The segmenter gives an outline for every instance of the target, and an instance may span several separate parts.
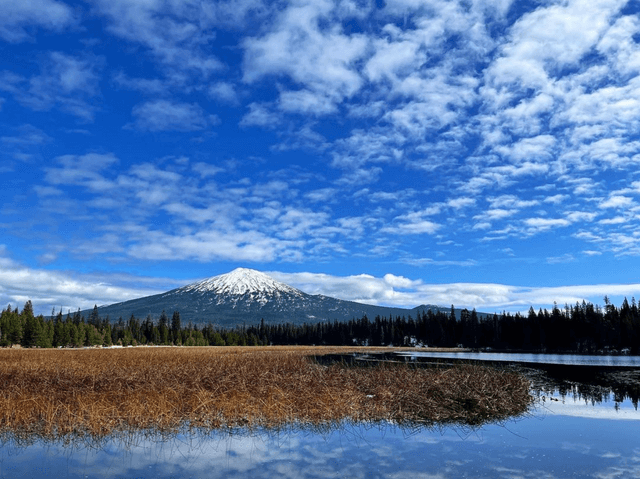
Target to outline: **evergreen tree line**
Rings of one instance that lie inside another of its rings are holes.
[[[312,324],[260,324],[247,327],[223,328],[210,324],[198,326],[191,323],[182,326],[179,312],[175,311],[170,319],[164,312],[156,320],[149,315],[143,320],[132,316],[126,321],[121,317],[115,322],[100,317],[96,306],[87,319],[79,312],[63,315],[61,311],[48,318],[34,315],[31,301],[26,302],[22,312],[9,306],[0,313],[0,346],[20,345],[24,347],[71,347],[151,344],[156,345],[212,346],[239,345],[420,345],[447,347],[492,348],[497,350],[566,351],[589,353],[614,350],[640,354],[640,310],[634,298],[630,303],[625,299],[620,307],[615,307],[605,295],[603,307],[584,302],[562,308],[555,305],[551,310],[530,308],[527,315],[509,313],[482,315],[464,308],[457,319],[453,305],[450,312],[423,311],[415,317],[377,317],[371,320],[367,316],[345,322],[329,321]]]

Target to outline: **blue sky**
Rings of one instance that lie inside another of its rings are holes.
[[[241,266],[258,269],[308,292],[379,304],[411,307],[424,303],[516,311],[586,300],[602,303],[602,297],[639,296],[640,236],[640,21],[637,3],[618,0],[514,2],[508,1],[307,1],[103,0],[68,2],[57,0],[0,0],[0,304],[20,305],[31,298],[37,313],[91,307],[160,292]]]

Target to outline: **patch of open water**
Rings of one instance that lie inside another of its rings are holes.
[[[36,440],[26,446],[8,438],[0,447],[0,478],[31,477],[104,478],[216,478],[220,477],[363,478],[455,478],[459,477],[488,478],[607,478],[640,477],[640,415],[633,400],[626,393],[598,384],[594,393],[591,385],[569,380],[561,384],[553,380],[544,388],[534,390],[539,399],[528,415],[498,424],[491,424],[476,428],[444,426],[440,428],[403,429],[391,424],[360,425],[342,424],[328,430],[290,429],[277,431],[245,430],[183,433],[163,438],[159,436],[135,436],[125,440],[113,438],[96,445],[81,443],[66,445]]]
[[[552,354],[542,353],[538,354],[528,353],[503,353],[481,352],[430,352],[427,350],[416,350],[416,351],[396,353],[398,356],[407,357],[414,359],[421,358],[446,359],[450,359],[474,361],[542,364],[563,365],[579,365],[611,367],[629,367],[640,368],[640,356],[618,355],[614,356],[610,355],[587,355],[565,354]]]

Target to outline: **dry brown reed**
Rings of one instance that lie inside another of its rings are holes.
[[[135,348],[104,350],[0,350],[0,432],[55,437],[90,434],[99,437],[113,432],[147,429],[170,431],[185,427],[279,427],[290,424],[324,426],[341,421],[389,421],[409,425],[454,422],[473,424],[502,419],[525,412],[531,401],[528,381],[516,374],[474,366],[466,366],[447,369],[418,369],[402,365],[382,365],[371,367],[349,367],[339,364],[322,366],[308,356],[336,352],[336,348],[246,348]]]

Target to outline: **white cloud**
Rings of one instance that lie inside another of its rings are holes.
[[[573,223],[577,223],[590,222],[594,220],[599,214],[594,212],[576,211],[566,211],[565,214],[566,219]]]
[[[305,194],[305,197],[314,202],[320,202],[325,203],[329,202],[335,198],[338,192],[337,188],[321,188],[323,189],[318,189],[310,191]]]
[[[333,217],[322,204],[318,210],[311,209],[298,189],[283,178],[259,183],[243,182],[243,186],[216,183],[211,180],[224,170],[199,161],[189,169],[189,161],[182,158],[168,158],[156,163],[135,163],[126,170],[116,171],[119,159],[111,154],[90,154],[84,155],[66,155],[56,159],[57,164],[46,170],[47,186],[37,189],[43,209],[52,213],[48,208],[52,194],[64,198],[65,211],[56,211],[61,215],[95,215],[101,219],[88,228],[92,235],[103,235],[97,240],[75,240],[72,254],[87,257],[113,254],[148,260],[180,260],[201,262],[219,260],[266,262],[279,260],[295,261],[324,254],[329,250],[343,254],[347,252],[335,238],[340,236],[352,239],[361,237],[370,226],[370,219],[353,216]],[[75,187],[79,195],[90,194],[90,200],[67,198],[66,191]],[[334,196],[338,190],[330,188],[316,193],[322,197]]]
[[[414,222],[406,223],[402,223],[398,225],[396,231],[400,233],[415,234],[433,234],[439,230],[442,225],[428,220],[420,220]],[[390,232],[394,232],[394,228],[384,228],[383,231]]]
[[[481,215],[474,216],[474,219],[479,220],[486,219],[484,220],[492,221],[499,220],[505,218],[510,217],[516,214],[519,211],[514,209],[512,210],[508,210],[496,208],[494,209],[490,209],[480,214]]]
[[[437,260],[432,258],[405,258],[400,261],[406,264],[422,267],[429,266],[445,266],[468,267],[477,266],[478,262],[474,260],[451,260],[441,259]]]
[[[386,79],[397,80],[397,74],[400,73],[404,75],[413,71],[426,60],[426,52],[418,52],[420,44],[414,41],[408,40],[403,40],[395,42],[391,42],[387,39],[381,39],[374,42],[375,53],[367,62],[364,68],[364,71],[369,79],[374,82]]]
[[[246,231],[233,231],[210,229],[205,229],[192,234],[172,234],[159,231],[146,231],[140,240],[127,249],[127,254],[133,258],[145,260],[188,260],[201,262],[218,261],[239,261],[262,262],[273,261],[280,258],[285,260],[300,259],[300,254],[296,244],[288,240],[279,240],[268,237],[258,232]]]
[[[201,107],[197,104],[182,103],[163,99],[150,101],[134,106],[132,113],[134,119],[134,123],[127,126],[141,130],[154,132],[161,131],[185,131],[183,132],[203,130],[212,125],[218,124],[219,120],[216,115],[207,115]]]
[[[640,31],[640,22],[636,16],[627,15],[618,19],[612,27],[607,31],[598,44],[597,48],[599,52],[606,55],[610,58],[615,59],[617,70],[624,74],[630,74],[640,72],[640,49],[634,40],[634,36]]]
[[[298,288],[309,294],[321,294],[345,300],[378,304],[394,305],[399,303],[406,304],[407,301],[411,301],[411,294],[394,290],[399,282],[401,289],[420,282],[413,282],[404,278],[388,275],[384,279],[365,274],[343,277],[334,276],[325,274],[268,272],[268,274],[279,280]]]
[[[530,207],[538,205],[540,203],[536,200],[523,200],[518,197],[514,195],[502,195],[497,197],[489,197],[488,200],[493,208],[503,208],[505,207],[517,209],[521,209]]]
[[[571,254],[567,253],[561,256],[549,257],[548,257],[546,261],[550,264],[559,264],[570,263],[576,261],[576,258]]]
[[[599,203],[599,208],[622,208],[627,207],[633,204],[633,199],[628,197],[618,195],[614,195],[605,200]]]
[[[610,194],[613,195],[621,195],[630,194],[639,195],[640,193],[640,181],[633,181],[627,186],[626,187],[619,190],[611,191]]]
[[[63,191],[57,188],[46,186],[38,186],[38,185],[33,188],[36,193],[39,197],[53,197],[58,196],[58,197],[63,195]]]
[[[118,72],[113,77],[113,81],[119,86],[127,89],[139,91],[146,94],[158,94],[166,92],[168,85],[160,79],[131,78],[122,72]]]
[[[510,30],[510,42],[502,47],[502,57],[497,60],[488,71],[492,82],[496,84],[519,84],[525,88],[553,91],[550,77],[554,76],[563,68],[577,65],[583,56],[595,46],[604,32],[608,29],[610,20],[626,2],[622,0],[611,0],[594,3],[587,0],[575,0],[560,4],[546,5],[522,16]]]
[[[20,42],[30,38],[31,27],[35,26],[56,31],[59,31],[75,23],[73,12],[69,6],[64,3],[53,0],[32,0],[26,1],[0,0],[0,33],[0,37],[9,42]]]
[[[567,219],[559,218],[540,218],[529,218],[524,220],[525,225],[529,227],[531,231],[535,232],[539,232],[548,230],[552,228],[559,227],[565,227],[571,224]]]
[[[557,194],[555,195],[546,197],[543,201],[543,202],[547,203],[551,203],[555,205],[559,204],[563,202],[570,197],[567,195],[561,194]]]
[[[401,276],[397,276],[389,273],[385,274],[383,278],[385,282],[394,288],[404,289],[413,288],[421,284],[423,282],[419,281],[411,280]]]
[[[55,158],[59,166],[51,167],[45,169],[45,177],[48,182],[54,185],[79,185],[84,186],[93,191],[105,192],[111,189],[113,184],[103,176],[102,171],[120,162],[115,155],[111,154],[88,153],[84,155],[65,155]]]
[[[486,230],[491,228],[492,227],[492,223],[484,221],[483,222],[479,222],[475,224],[474,223],[473,230]]]
[[[127,0],[99,0],[94,3],[96,11],[109,18],[109,30],[118,37],[144,45],[165,68],[164,74],[175,83],[185,82],[185,76],[196,75],[201,78],[207,78],[213,73],[223,68],[222,63],[209,52],[205,52],[204,46],[215,38],[214,31],[212,27],[205,3],[193,2],[167,2],[160,0],[152,0],[141,2],[131,2]]]
[[[42,157],[43,145],[50,143],[54,139],[48,135],[43,131],[29,124],[25,124],[17,127],[11,128],[11,132],[7,131],[5,136],[0,136],[0,144],[3,150],[0,154],[12,158],[21,162],[31,162],[36,161]]]
[[[636,256],[640,255],[640,231],[635,231],[624,227],[616,231],[610,223],[607,229],[599,229],[588,231],[580,231],[574,234],[574,237],[588,242],[597,244],[601,250],[611,252],[618,256]]]
[[[460,208],[470,207],[476,204],[476,199],[467,197],[460,197],[458,198],[454,198],[447,201],[447,205],[456,209],[462,209]]]
[[[25,146],[41,144],[50,142],[53,139],[43,131],[31,125],[27,124],[15,128],[15,136],[4,136],[0,137],[0,141],[6,146]]]
[[[336,14],[331,2],[320,0],[288,5],[284,11],[277,15],[273,25],[269,25],[271,32],[264,28],[266,34],[245,39],[244,82],[253,83],[268,75],[287,75],[295,82],[304,86],[310,91],[325,97],[334,97],[338,100],[352,95],[360,89],[363,81],[353,65],[365,54],[367,43],[366,36],[359,34],[344,35],[338,23],[334,23],[330,29],[320,28],[320,23]]]
[[[405,215],[398,216],[394,220],[396,224],[385,227],[380,231],[396,234],[435,234],[442,226],[442,225],[425,218],[438,212],[440,208],[428,208],[421,211],[409,213]]]
[[[192,165],[192,169],[198,173],[202,178],[206,178],[214,176],[219,173],[225,170],[217,166],[202,162],[197,162]]]
[[[239,124],[241,127],[258,126],[272,128],[280,122],[279,116],[272,111],[268,105],[253,102],[255,103],[248,104],[249,112],[244,115]]]
[[[431,284],[389,274],[382,277],[367,275],[335,276],[327,274],[268,272],[273,277],[310,294],[323,294],[341,299],[390,306],[411,308],[424,304],[433,304],[446,307],[453,304],[457,307],[475,308],[483,312],[520,311],[531,306],[549,308],[556,302],[561,305],[567,303],[571,305],[584,300],[600,304],[604,295],[619,297],[640,296],[640,284],[609,284],[573,285],[553,287],[527,287],[490,283],[463,283]],[[561,257],[563,261],[571,260],[571,254]]]
[[[97,108],[88,101],[99,93],[98,85],[99,79],[98,71],[103,67],[101,58],[87,56],[84,59],[59,52],[49,52],[40,63],[40,74],[27,78],[8,72],[0,73],[0,90],[4,90],[13,94],[17,101],[31,109],[39,111],[47,111],[56,107],[85,121],[92,121]]]
[[[281,109],[288,112],[305,113],[317,116],[336,112],[337,108],[332,98],[305,90],[298,91],[285,91],[280,94],[280,98],[279,105]]]
[[[66,314],[69,309],[72,313],[79,308],[84,309],[99,305],[110,304],[158,293],[176,286],[179,283],[173,280],[135,277],[119,277],[106,274],[101,279],[93,275],[72,273],[60,271],[31,268],[20,264],[2,255],[0,259],[0,304],[22,308],[26,300],[32,300],[35,313],[49,315],[53,308]],[[145,286],[150,283],[153,287]],[[0,252],[5,253],[3,248]]]
[[[544,118],[548,113],[552,111],[555,102],[553,96],[543,93],[539,93],[532,98],[523,99],[515,106],[511,108],[506,108],[500,112],[499,117],[501,121],[499,125],[503,128],[507,128],[513,133],[520,136],[532,138],[543,130],[544,126]],[[528,143],[523,143],[518,153],[520,156],[528,154],[531,150],[533,143],[530,139]],[[545,139],[546,135],[542,135],[542,138],[537,140],[538,143],[545,142],[549,143],[549,139]]]
[[[494,150],[510,158],[515,161],[534,159],[535,160],[552,158],[553,152],[557,139],[550,135],[540,135],[532,138],[525,138],[518,141],[507,146],[496,147]]]
[[[239,99],[238,94],[233,84],[228,82],[221,82],[223,81],[214,83],[210,86],[208,91],[209,95],[222,101],[230,104],[235,105],[239,103]]]
[[[598,222],[600,224],[607,225],[611,225],[622,224],[626,223],[631,220],[630,219],[625,217],[619,216],[612,218],[603,219]]]
[[[585,142],[572,149],[568,149],[559,156],[559,160],[564,167],[571,165],[575,166],[578,171],[585,170],[598,170],[609,167],[618,168],[632,167],[640,162],[640,142],[624,138],[616,138],[616,132],[611,132],[612,137],[600,139],[590,142]],[[600,121],[611,124],[611,122],[619,121],[618,112],[613,111],[609,118]]]

